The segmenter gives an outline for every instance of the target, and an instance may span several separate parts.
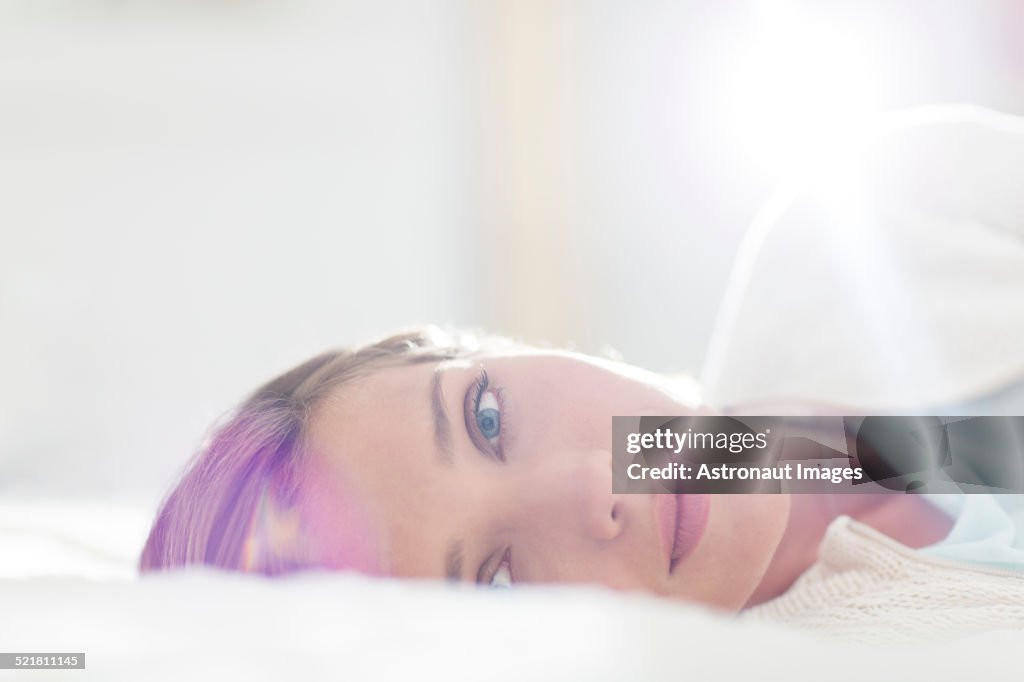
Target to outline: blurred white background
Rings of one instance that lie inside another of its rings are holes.
[[[1024,4],[1010,0],[779,2],[604,2],[521,0],[236,0],[228,1],[0,0],[0,425],[0,495],[109,496],[156,502],[214,419],[258,383],[315,352],[422,322],[465,324],[590,351],[609,345],[637,364],[664,371],[698,371],[735,246],[747,224],[785,171],[873,113],[921,103],[970,102],[1024,114]]]

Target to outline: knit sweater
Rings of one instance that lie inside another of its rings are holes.
[[[950,640],[996,630],[1024,630],[1024,573],[982,567],[922,554],[849,517],[843,515],[831,522],[819,550],[818,560],[784,595],[741,613],[741,619],[778,622],[851,641],[883,645]]]

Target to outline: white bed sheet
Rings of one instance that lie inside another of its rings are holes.
[[[818,640],[809,635],[771,626],[744,625],[694,608],[645,597],[616,594],[597,588],[521,588],[507,594],[430,584],[373,580],[352,575],[309,575],[277,581],[254,576],[233,576],[197,570],[136,580],[92,581],[83,578],[55,577],[0,581],[0,600],[6,613],[0,624],[0,640],[7,651],[85,651],[86,671],[73,673],[75,680],[318,680],[322,679],[513,680],[808,680],[1020,680],[1024,632],[999,632],[955,643],[914,649],[880,649]],[[68,679],[68,671],[23,671],[17,679]]]

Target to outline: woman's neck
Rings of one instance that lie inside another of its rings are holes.
[[[744,607],[749,608],[781,595],[817,560],[818,550],[828,526],[838,516],[845,515],[874,528],[903,544],[915,549],[938,542],[947,536],[952,526],[952,520],[920,496],[907,494],[856,494],[842,495],[796,494],[791,496],[789,520],[784,535],[762,580]]]

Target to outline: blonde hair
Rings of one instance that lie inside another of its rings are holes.
[[[305,439],[311,415],[326,396],[358,378],[390,366],[465,357],[490,347],[516,345],[507,338],[429,326],[404,331],[356,348],[331,350],[306,361],[258,388],[221,422],[191,459],[180,479],[163,501],[139,559],[139,571],[163,570],[200,563],[226,569],[275,575],[316,566],[314,556],[293,556],[273,550],[273,543],[265,540],[267,499],[278,509],[286,511],[295,506],[306,452]]]

